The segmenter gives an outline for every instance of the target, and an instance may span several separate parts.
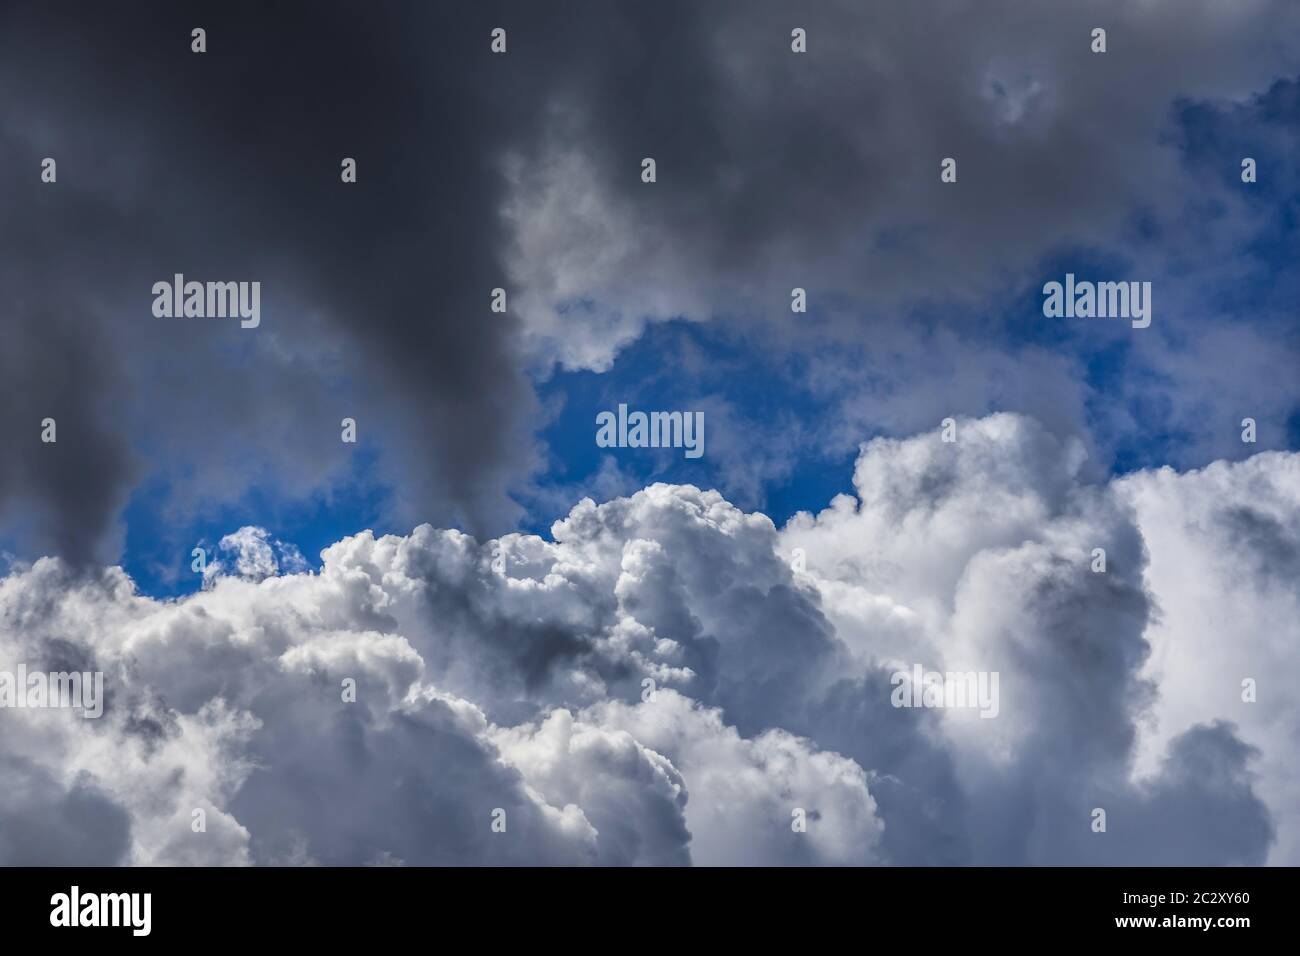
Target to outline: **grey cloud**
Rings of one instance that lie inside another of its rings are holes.
[[[1283,447],[1299,395],[1291,385],[1297,350],[1283,291],[1243,294],[1242,284],[1286,291],[1295,284],[1285,258],[1260,250],[1281,204],[1244,191],[1234,177],[1245,143],[1269,152],[1271,183],[1289,182],[1294,78],[1300,71],[1295,8],[1283,2],[1230,10],[1212,3],[1092,4],[967,2],[947,5],[940,16],[918,5],[723,3],[688,10],[672,5],[573,52],[536,143],[513,144],[508,263],[523,295],[524,337],[539,364],[604,370],[648,322],[684,318],[719,322],[737,339],[789,359],[780,386],[821,400],[823,420],[807,433],[787,422],[771,440],[834,456],[847,454],[863,432],[907,435],[947,415],[1013,411],[1037,416],[1063,435],[1090,428],[1097,464],[1168,459],[1182,467],[1248,453],[1235,439],[1235,422],[1249,412],[1262,423],[1265,447]],[[1140,333],[1102,325],[1045,324],[1039,310],[1042,282],[1072,263],[1154,282],[1159,305],[1154,326]],[[718,439],[724,489],[742,503],[762,505],[744,469],[770,469],[762,454],[729,449]],[[1206,157],[1186,158],[1188,115],[1228,117]],[[809,290],[812,313],[792,317],[788,297],[795,285]],[[791,54],[788,35],[795,24],[808,29],[809,54]],[[659,181],[648,187],[636,174],[646,154],[658,161]],[[939,183],[939,160],[958,159],[958,184]],[[1108,53],[1088,51],[1094,26],[1109,30]]]
[[[5,824],[0,830],[0,866],[116,866],[127,862],[131,836],[131,820],[129,812],[87,780],[78,780],[66,787],[48,770],[12,755],[0,753],[0,773],[5,781],[4,793],[0,800],[0,818]]]
[[[705,289],[708,274],[722,274],[739,287],[787,297],[793,269],[837,290],[869,289],[878,302],[998,288],[1007,268],[1031,262],[1061,243],[1086,246],[1106,239],[1134,253],[1132,219],[1137,210],[1174,217],[1184,208],[1177,189],[1188,181],[1164,136],[1179,98],[1240,98],[1300,65],[1300,47],[1272,43],[1277,21],[1296,17],[1286,4],[1271,5],[1272,16],[1166,2],[1153,5],[1140,16],[1118,1],[1086,9],[1051,3],[1030,12],[1017,3],[951,4],[938,21],[923,9],[822,2],[793,12],[781,4],[724,4],[629,13],[627,26],[573,52],[554,95],[556,124],[570,123],[571,137],[551,145],[568,163],[533,162],[527,194],[533,197],[557,176],[582,175],[603,202],[626,213],[628,282],[672,262]],[[546,227],[563,230],[572,219],[611,214],[590,198],[579,209],[546,209]],[[659,160],[660,182],[647,190],[634,173],[643,154]],[[959,158],[959,188],[937,188],[940,158]],[[1090,30],[1104,21],[1112,37],[1109,53],[1089,53]],[[807,28],[811,53],[791,54],[788,33],[794,24]],[[1220,55],[1207,61],[1201,51],[1209,41]],[[562,261],[573,251],[561,245],[550,253]],[[1014,111],[1005,106],[1019,91],[1025,94]]]

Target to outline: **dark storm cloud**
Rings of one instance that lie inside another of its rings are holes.
[[[550,103],[573,140],[551,145],[583,158],[591,192],[606,204],[628,208],[628,269],[649,274],[675,249],[682,279],[702,286],[720,277],[734,289],[787,294],[797,275],[821,279],[823,292],[870,291],[878,308],[903,299],[990,292],[1020,281],[1016,271],[1057,250],[1105,244],[1120,258],[1139,255],[1152,238],[1176,246],[1186,238],[1153,229],[1182,221],[1193,182],[1171,137],[1179,104],[1202,97],[1243,98],[1300,66],[1300,43],[1280,40],[1282,23],[1300,24],[1300,12],[1288,3],[1267,4],[1249,13],[1210,3],[1153,2],[1140,12],[1119,0],[1091,4],[998,2],[927,5],[736,3],[628,6],[606,33],[572,43],[562,61],[545,65]],[[564,166],[537,164],[523,175],[529,190],[540,189],[566,173]],[[1198,181],[1216,199],[1235,174],[1239,157],[1232,152],[1213,182]],[[639,180],[639,163],[647,155],[658,160],[658,182],[649,190]],[[947,188],[939,181],[940,160],[955,157],[960,178]],[[1092,28],[1108,29],[1108,50],[1100,55],[1090,50]],[[789,32],[806,28],[808,53],[791,53]]]
[[[178,509],[234,500],[259,484],[296,499],[346,478],[354,450],[338,441],[339,419],[356,418],[364,450],[378,450],[380,481],[397,489],[393,516],[500,530],[518,514],[507,494],[541,461],[532,444],[536,402],[520,363],[559,359],[598,367],[652,315],[780,310],[793,284],[870,296],[873,310],[918,296],[970,297],[1025,280],[1018,272],[1055,246],[1118,242],[1121,257],[1143,255],[1137,221],[1164,226],[1166,243],[1186,235],[1177,152],[1162,140],[1177,97],[1243,96],[1297,61],[1285,27],[1295,8],[1247,17],[1211,4],[1156,4],[1142,17],[1126,5],[951,4],[936,13],[920,5],[594,4],[259,4],[7,5],[0,34],[3,254],[0,306],[8,355],[0,402],[22,436],[43,408],[65,408],[60,451],[11,442],[0,482],[6,524],[34,550],[101,547],[137,477],[163,478]],[[162,320],[149,315],[151,283],[174,275],[263,282],[263,325],[253,332],[211,320]],[[1107,55],[1088,53],[1088,30],[1104,20],[1111,37]],[[959,186],[939,188],[938,159],[958,158]],[[487,41],[493,26],[508,28],[509,53],[493,57]],[[638,176],[641,157],[656,157],[660,182],[647,189]],[[935,342],[900,341],[895,353],[933,358]],[[489,312],[489,291],[509,287],[511,314]],[[838,333],[873,343],[882,331],[853,321]],[[358,159],[359,183],[339,183],[341,157]],[[791,27],[808,29],[809,54],[790,53]],[[39,160],[59,160],[59,183],[39,182]],[[189,52],[192,27],[208,30],[208,53]],[[557,317],[555,308],[577,299],[591,308]],[[958,310],[951,322],[997,328]],[[1000,372],[974,391],[997,393]]]
[[[76,566],[94,556],[86,548],[110,532],[113,515],[125,502],[125,487],[135,472],[129,448],[115,435],[111,412],[100,399],[120,386],[116,368],[99,361],[106,348],[97,329],[75,320],[71,314],[35,302],[29,312],[34,324],[7,323],[0,355],[0,424],[7,446],[0,460],[0,523],[29,534],[40,552],[64,554]],[[44,420],[54,419],[54,442],[43,443]],[[0,268],[7,277],[13,273],[12,264]],[[28,272],[29,281],[41,273]]]
[[[171,4],[49,10],[33,4],[7,7],[0,47],[0,92],[4,97],[3,274],[4,376],[0,394],[9,440],[0,486],[9,521],[35,500],[51,511],[30,533],[34,548],[73,553],[100,543],[132,486],[134,460],[183,482],[174,495],[188,504],[233,497],[259,479],[301,495],[347,469],[349,447],[339,442],[339,420],[355,417],[364,446],[375,441],[402,493],[398,511],[483,527],[511,516],[505,486],[528,464],[531,393],[510,355],[511,318],[488,311],[490,289],[505,282],[496,260],[499,175],[490,162],[499,141],[528,110],[486,49],[491,18],[449,5],[356,10],[345,5],[225,4],[180,9]],[[151,314],[152,284],[180,272],[190,279],[261,281],[262,325],[254,331],[217,319],[157,319]],[[57,447],[29,441],[45,414],[59,419]],[[357,158],[360,182],[346,187],[338,178],[343,156]],[[58,183],[39,182],[40,160],[57,159]],[[207,29],[208,53],[191,53],[190,29]]]

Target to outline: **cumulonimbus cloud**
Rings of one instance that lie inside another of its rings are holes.
[[[0,582],[0,666],[105,672],[106,712],[96,721],[59,709],[0,709],[0,757],[8,783],[0,796],[0,862],[432,864],[1259,863],[1296,861],[1294,710],[1282,689],[1295,675],[1295,555],[1300,552],[1300,455],[1272,453],[1194,473],[1144,472],[1097,486],[1081,480],[1082,449],[1021,415],[958,421],[954,444],[933,433],[863,445],[853,492],[779,530],[765,515],[740,511],[715,492],[660,484],[602,504],[581,500],[546,538],[520,534],[482,543],[458,531],[421,526],[406,536],[352,535],[324,550],[321,571],[266,576],[258,561],[190,596],[162,602],[139,594],[120,568],[76,575],[54,557],[15,566]],[[999,714],[892,706],[891,673],[909,667],[1000,673]],[[1258,679],[1258,701],[1241,699],[1245,677]],[[1106,810],[1107,832],[1092,829],[1095,809]],[[1093,570],[1096,548],[1106,550],[1106,571]],[[267,538],[244,528],[244,544]]]

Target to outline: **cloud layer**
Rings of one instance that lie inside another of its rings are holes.
[[[765,515],[740,511],[715,492],[660,484],[602,504],[581,500],[547,539],[517,534],[486,542],[424,524],[406,536],[351,535],[325,550],[320,573],[277,573],[267,533],[245,528],[226,542],[235,556],[201,593],[169,602],[141,596],[120,568],[75,575],[58,558],[17,565],[0,583],[0,669],[103,670],[108,697],[103,719],[87,721],[67,710],[0,710],[0,758],[8,783],[0,797],[0,863],[644,864],[1175,863],[1297,863],[1296,714],[1285,689],[1295,680],[1295,556],[1300,553],[1300,456],[1273,452],[1191,473],[1145,472],[1102,486],[1082,481],[1083,450],[1022,415],[959,420],[957,443],[942,443],[938,431],[863,445],[850,494],[777,530]],[[892,707],[890,673],[919,663],[928,669],[999,671],[1000,713]],[[1242,702],[1241,680],[1258,679],[1258,702]],[[1106,810],[1107,832],[1092,832],[1093,809]],[[1094,548],[1106,549],[1107,571],[1092,571]]]

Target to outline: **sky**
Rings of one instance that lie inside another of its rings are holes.
[[[1040,2],[578,3],[140,3],[126,7],[0,3],[0,520],[0,674],[18,667],[104,672],[104,717],[0,707],[0,764],[17,784],[0,798],[0,863],[181,864],[1300,864],[1300,709],[1295,700],[1300,611],[1300,9],[1285,0]],[[998,715],[891,703],[895,675],[912,670],[999,674]],[[153,287],[174,277],[260,284],[259,319],[157,315]],[[704,450],[601,446],[597,418],[620,407],[700,417]],[[1046,315],[1044,285],[1066,279],[1149,288],[1150,320]]]

